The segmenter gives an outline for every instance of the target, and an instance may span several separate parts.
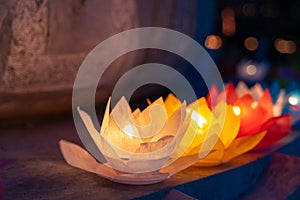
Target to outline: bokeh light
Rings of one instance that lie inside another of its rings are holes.
[[[221,14],[222,20],[222,31],[225,36],[232,36],[234,35],[236,31],[236,27],[235,14],[233,10],[233,9],[227,7],[223,9]]]
[[[263,80],[266,76],[269,70],[269,66],[267,62],[257,62],[253,60],[241,60],[237,65],[236,72],[237,74],[237,78],[247,81],[252,82],[259,81]]]
[[[251,64],[247,66],[246,69],[247,74],[251,76],[255,75],[257,72],[257,67],[255,65]]]
[[[219,36],[215,35],[208,35],[205,41],[205,46],[209,49],[216,50],[221,48],[222,44],[222,40]]]
[[[257,49],[259,44],[257,39],[254,37],[247,37],[244,42],[244,44],[245,48],[249,50],[249,51],[253,51]]]
[[[274,41],[274,46],[277,51],[284,54],[291,54],[295,53],[296,49],[297,49],[296,44],[295,42],[291,40],[287,40],[280,38],[279,38]]]

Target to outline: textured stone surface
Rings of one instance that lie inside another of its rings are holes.
[[[11,29],[9,25],[9,15],[8,10],[9,12],[8,2],[1,2],[0,0],[0,88],[1,86],[1,82],[4,72],[6,64],[7,56],[9,49],[9,44],[11,36]]]
[[[272,158],[272,163],[267,170],[262,178],[258,183],[256,187],[251,191],[249,193],[244,199],[245,200],[255,199],[259,200],[262,199],[266,200],[281,199],[287,199],[288,196],[292,196],[295,191],[300,188],[300,158],[298,157],[289,156],[284,154],[275,154]],[[300,196],[299,195],[298,198],[293,198],[298,200]]]
[[[36,65],[36,61],[38,57],[45,54],[47,42],[48,12],[47,0],[35,1],[27,1],[13,0],[8,3],[9,15],[11,26],[11,37],[9,43],[10,45],[5,68],[0,86],[2,90],[21,90],[29,87],[35,84],[40,84],[41,82],[38,77],[43,72]]]
[[[170,0],[162,2],[158,1],[143,3],[133,0],[126,1],[126,3],[116,0],[111,1],[107,0],[102,1],[92,0],[68,0],[64,1],[56,0],[29,0],[25,1],[19,0],[2,0],[0,3],[0,33],[1,43],[0,92],[28,92],[47,91],[65,89],[71,89],[77,71],[82,61],[89,51],[96,45],[108,37],[125,30],[142,26],[156,26],[172,28],[185,33],[191,36],[195,36],[196,12],[196,0],[186,4],[176,0]],[[105,84],[110,84],[118,77],[117,75],[144,59],[144,54],[132,54],[121,58],[113,65],[115,66],[108,80],[104,80]]]
[[[14,97],[11,101],[21,105],[24,100],[24,94],[36,96],[41,92],[48,92],[49,99],[38,99],[51,107],[55,106],[54,98],[63,98],[68,97],[70,102],[71,96],[63,94],[63,90],[70,94],[78,68],[85,57],[98,43],[115,34],[128,29],[145,26],[155,26],[175,29],[193,37],[195,36],[195,28],[197,24],[196,15],[197,1],[195,0],[184,3],[180,0],[152,1],[145,1],[129,0],[125,2],[117,0],[67,0],[63,1],[57,0],[0,0],[0,96]],[[151,61],[151,57],[160,62],[170,64],[175,60],[163,54],[146,51],[127,53],[114,61],[99,83],[104,87],[102,100],[109,96],[114,85],[120,76],[129,69],[136,65]],[[35,106],[40,102],[35,102],[33,97],[31,110],[26,111],[18,106],[5,105],[0,98],[0,118],[5,118],[8,109],[15,118],[44,112]],[[70,109],[70,103],[58,105],[61,111]],[[118,48],[118,44],[113,48]],[[23,111],[18,114],[18,110]]]

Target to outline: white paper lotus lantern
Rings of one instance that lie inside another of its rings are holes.
[[[167,109],[171,106],[166,105],[161,97],[142,111],[138,109],[132,112],[128,103],[123,96],[116,105],[110,114],[110,100],[108,101],[100,131],[96,130],[88,113],[78,108],[78,111],[91,137],[98,148],[107,160],[106,164],[98,163],[88,152],[76,145],[66,141],[60,141],[60,147],[66,161],[71,165],[100,175],[101,176],[117,182],[132,184],[147,184],[161,181],[197,162],[199,158],[195,156],[181,158],[173,155],[183,137],[189,123],[188,118],[186,118],[186,103],[184,102],[179,105],[177,109]]]

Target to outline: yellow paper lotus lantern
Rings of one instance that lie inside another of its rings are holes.
[[[237,138],[240,127],[241,114],[239,108],[235,106],[229,105],[222,101],[220,102],[211,110],[208,105],[205,98],[203,97],[187,107],[188,112],[192,112],[189,126],[179,148],[181,147],[185,150],[188,145],[189,147],[182,156],[199,155],[200,159],[194,166],[209,166],[218,165],[222,163],[227,162],[237,156],[247,152],[257,145],[265,135],[266,131],[260,133],[253,136],[248,136]],[[205,152],[202,148],[205,142],[210,142],[211,137],[218,137],[217,141],[209,152]],[[201,158],[201,150],[208,154],[203,158]],[[196,129],[196,136],[195,134]]]
[[[71,165],[100,175],[113,181],[131,184],[147,184],[161,181],[182,170],[189,166],[199,159],[195,156],[186,157],[182,159],[173,155],[180,143],[183,137],[187,127],[188,121],[186,117],[186,104],[175,101],[170,97],[164,102],[161,97],[142,111],[138,109],[132,112],[130,107],[125,98],[121,98],[110,114],[110,100],[108,101],[100,131],[96,130],[88,113],[78,108],[78,111],[92,139],[107,161],[105,165],[96,161],[90,154],[80,147],[67,141],[60,141],[60,147],[66,161]]]

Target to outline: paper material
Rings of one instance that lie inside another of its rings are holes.
[[[97,174],[102,177],[117,182],[128,184],[150,184],[154,183],[159,182],[166,179],[170,176],[169,173],[161,173],[157,171],[150,173],[145,173],[131,174],[123,172],[117,171],[101,163],[99,163],[86,151],[77,145],[63,140],[62,139],[59,143],[61,151],[67,163],[73,166],[84,170],[90,172]]]
[[[95,142],[99,150],[101,151],[111,167],[120,171],[134,173],[138,172],[140,173],[158,170],[167,162],[179,144],[185,132],[183,125],[186,109],[185,102],[180,105],[177,110],[172,111],[167,114],[164,103],[161,98],[150,105],[142,112],[138,110],[132,113],[128,104],[124,97],[117,104],[110,115],[108,114],[110,100],[108,103],[100,133],[95,129],[90,117],[86,112],[78,108],[78,111],[88,131]],[[123,120],[127,122],[124,125],[123,122],[116,123],[116,120]],[[145,131],[150,132],[149,137],[143,137],[146,135]],[[154,124],[154,126],[147,126],[148,123]],[[160,122],[168,116],[163,123]],[[151,130],[153,129],[154,134],[152,135]],[[123,117],[115,117],[119,115]],[[122,130],[120,126],[124,126]],[[129,116],[130,120],[126,119]],[[162,126],[161,129],[157,127]],[[136,136],[141,135],[141,137]]]

